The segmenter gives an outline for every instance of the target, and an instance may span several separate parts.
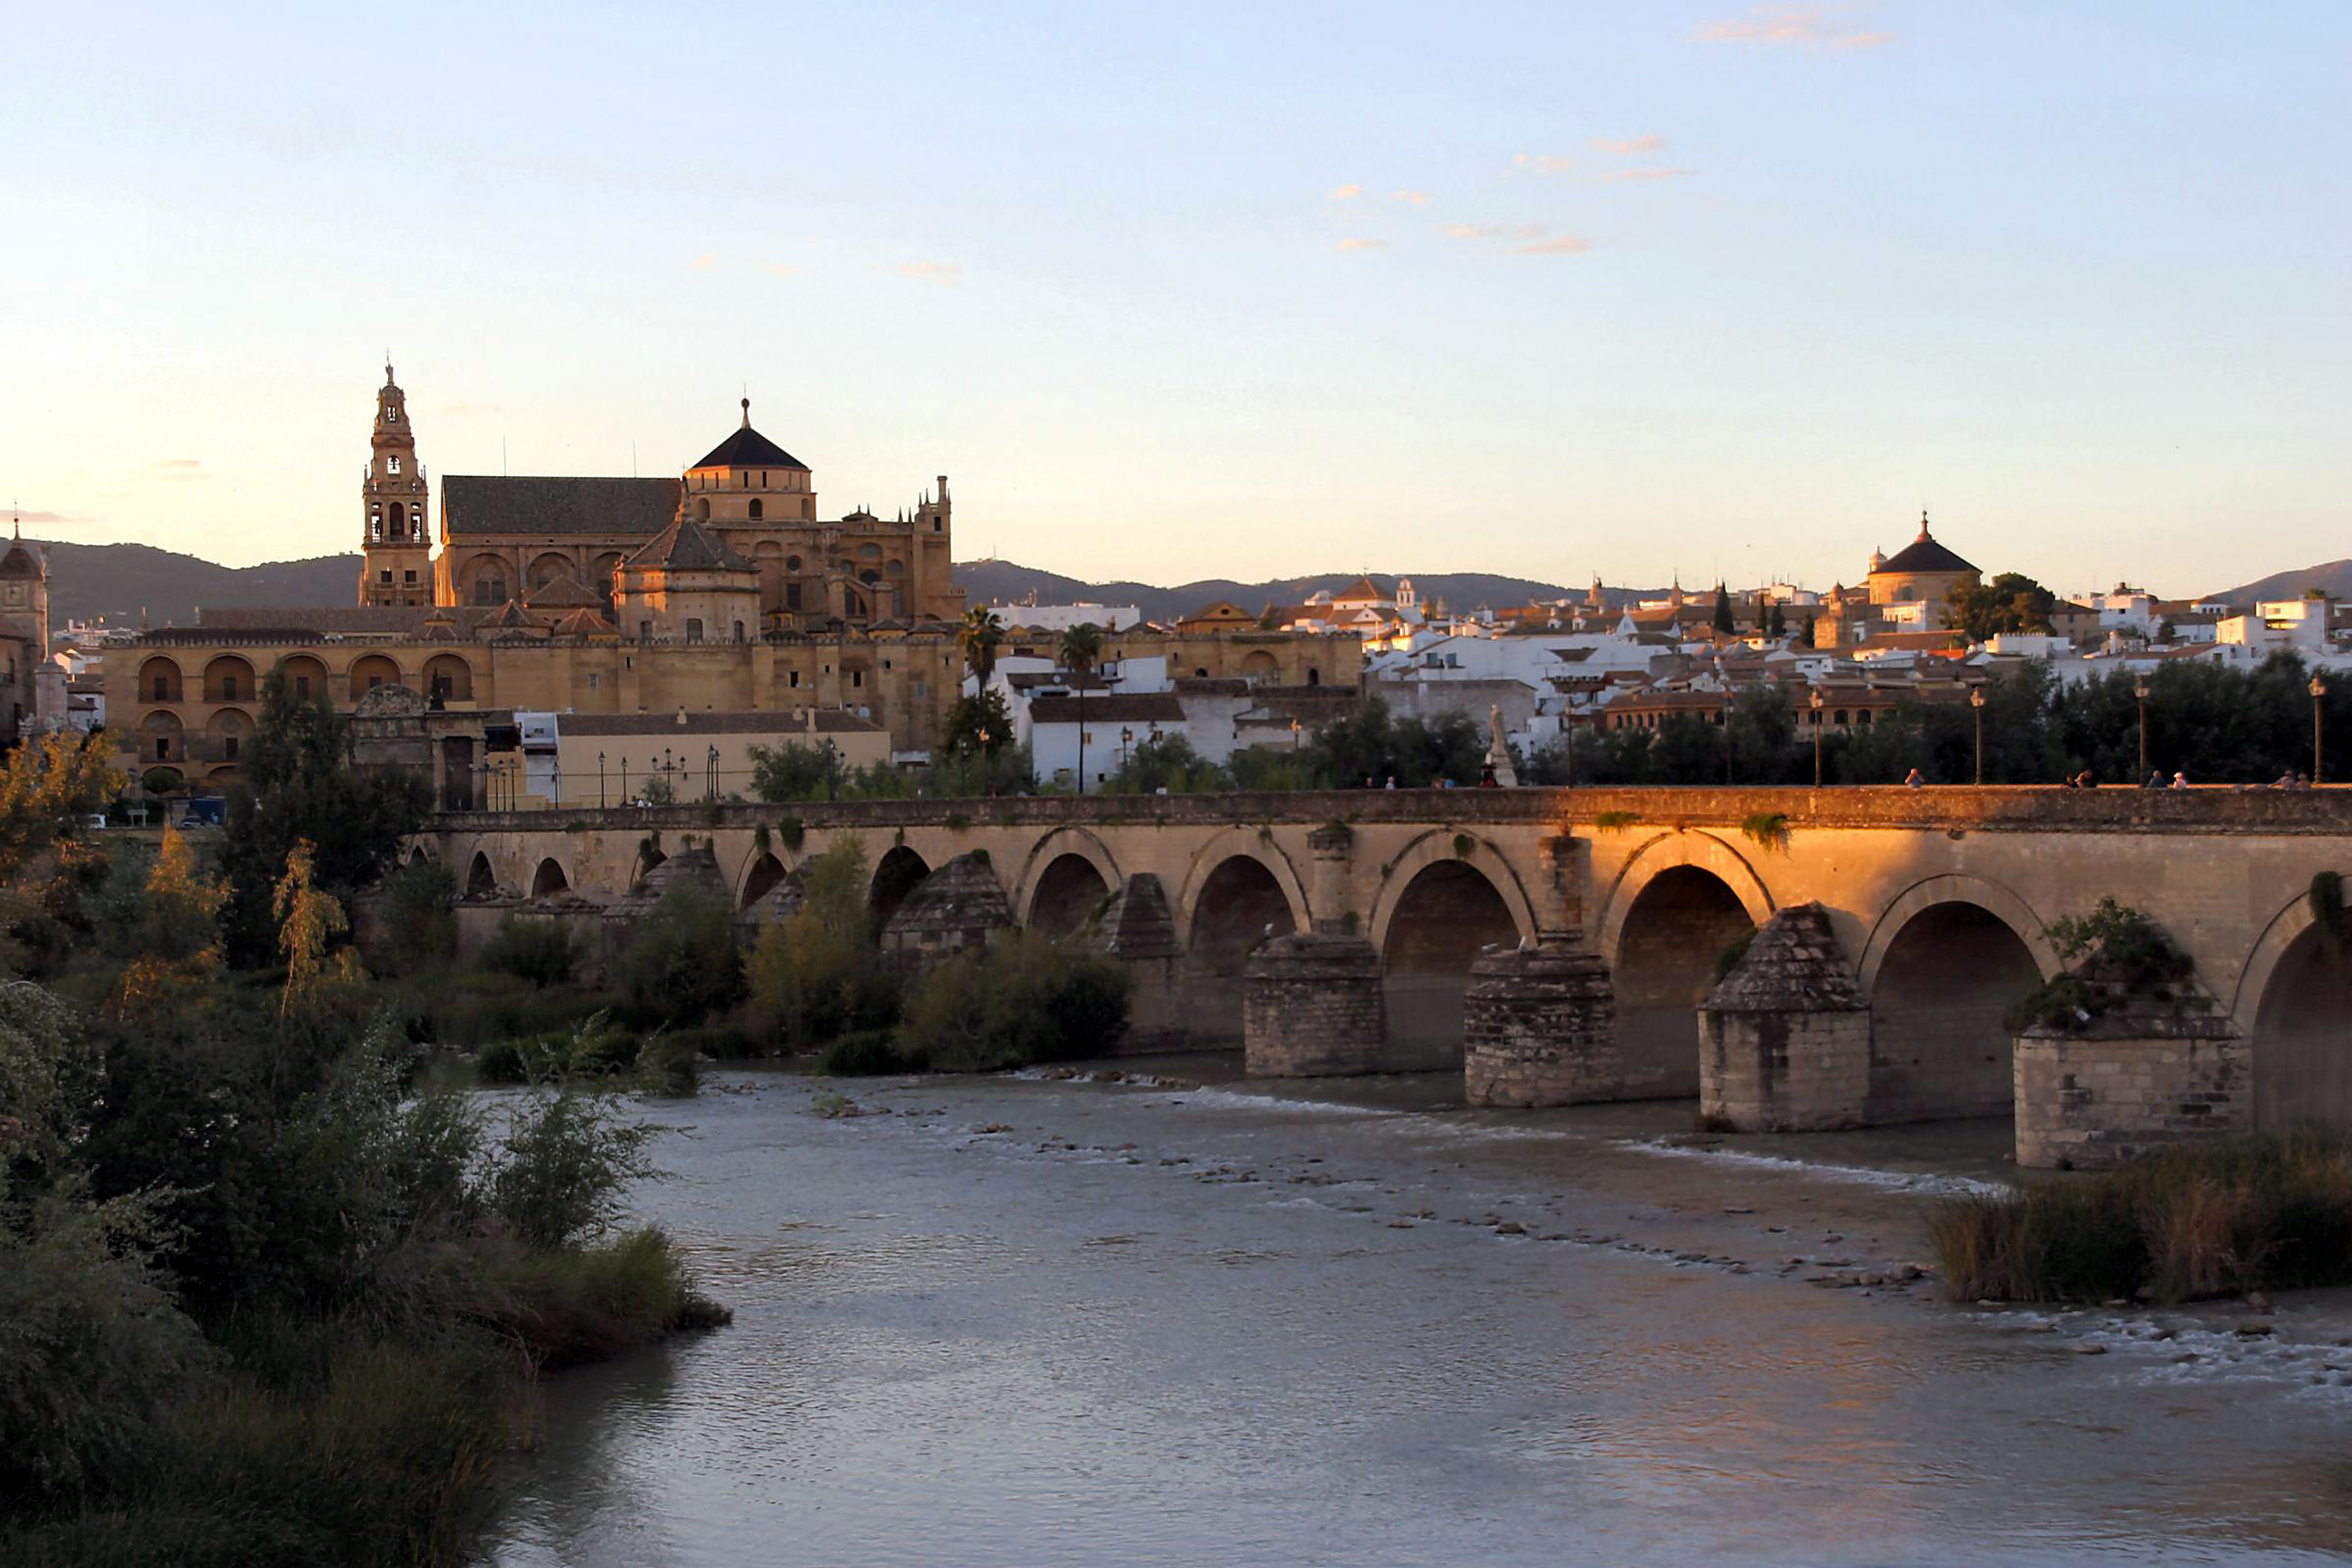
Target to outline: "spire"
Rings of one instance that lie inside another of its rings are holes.
[[[1918,542],[1927,542],[1929,538],[1928,518],[1927,510],[1923,507],[1919,532],[1917,538]]]
[[[741,428],[750,429],[749,417],[750,401],[747,395],[741,398]]]
[[[387,387],[394,384],[394,367],[391,359],[389,348],[387,350],[385,367],[386,384]]]

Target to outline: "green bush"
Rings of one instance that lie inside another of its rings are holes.
[[[458,889],[453,873],[436,860],[413,858],[385,877],[380,913],[386,938],[382,944],[394,969],[405,974],[446,961],[455,951],[457,929],[454,907]]]
[[[555,1249],[598,1238],[620,1218],[626,1186],[653,1173],[643,1150],[651,1130],[622,1121],[609,1104],[568,1086],[517,1112],[501,1159],[488,1179],[488,1205],[508,1233],[530,1246]]]
[[[509,917],[481,950],[478,961],[484,970],[511,975],[541,989],[569,984],[585,954],[585,942],[575,933],[570,921],[560,919],[517,919]]]
[[[2259,1288],[2317,1287],[2352,1283],[2352,1138],[2314,1129],[2166,1151],[2097,1177],[2045,1179],[2000,1194],[1952,1200],[1931,1215],[1930,1232],[1948,1288],[1956,1298],[2036,1300],[2104,1300],[2146,1292],[2162,1301],[2195,1300]]]
[[[1014,931],[981,954],[957,952],[933,968],[907,998],[897,1037],[901,1058],[924,1061],[935,1071],[984,1071],[1099,1054],[1113,1045],[1125,1028],[1129,984],[1126,970],[1112,960],[1074,953],[1035,932]]]
[[[874,1028],[851,1031],[835,1037],[822,1054],[821,1069],[834,1076],[879,1076],[926,1070],[929,1062],[920,1056],[907,1053],[889,1029]]]
[[[697,1023],[739,1001],[744,994],[741,957],[736,942],[733,913],[723,901],[689,888],[669,891],[643,921],[613,965],[613,979],[635,1017]]]
[[[867,870],[863,841],[848,837],[809,860],[802,869],[803,905],[790,920],[763,928],[745,967],[751,1006],[772,1023],[782,1048],[795,1052],[808,1050],[847,1032],[887,1027],[897,1018],[899,995],[874,945],[870,912],[866,903]]]

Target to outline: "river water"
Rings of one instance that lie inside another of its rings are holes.
[[[1978,1563],[2352,1562],[2352,1296],[2321,1292],[2279,1301],[2269,1335],[2243,1336],[2244,1306],[2049,1312],[1958,1306],[1892,1278],[1926,1256],[1920,1223],[1937,1195],[1998,1176],[2004,1127],[1974,1125],[1777,1139],[1690,1139],[1688,1104],[1515,1114],[1462,1110],[1457,1075],[1286,1086],[1023,1078],[872,1080],[843,1085],[871,1115],[820,1117],[821,1082],[744,1069],[709,1075],[700,1099],[645,1106],[668,1180],[646,1188],[638,1206],[680,1237],[735,1326],[549,1380],[544,1439],[514,1463],[493,1555],[499,1565],[902,1564]],[[1199,1062],[1148,1070],[1212,1078],[1228,1066]]]

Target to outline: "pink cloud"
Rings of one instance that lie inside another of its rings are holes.
[[[924,260],[899,265],[897,269],[901,275],[912,279],[934,282],[946,286],[954,286],[960,279],[961,268],[959,264]]]
[[[1666,147],[1665,138],[1657,134],[1647,134],[1625,139],[1596,138],[1591,144],[1595,151],[1612,155],[1633,155],[1662,151]]]
[[[1577,254],[1588,251],[1592,247],[1592,242],[1586,238],[1570,235],[1563,235],[1553,238],[1516,247],[1514,253],[1521,255],[1556,255]]]
[[[1557,174],[1570,171],[1575,167],[1575,160],[1565,156],[1532,154],[1522,153],[1515,155],[1514,162],[1517,166],[1528,168],[1538,174]]]
[[[1362,187],[1356,184],[1344,184],[1332,190],[1330,200],[1344,201],[1356,199],[1362,195]]]
[[[1348,237],[1338,241],[1333,247],[1336,251],[1346,252],[1384,249],[1390,247],[1390,242],[1385,239],[1370,237]]]
[[[1391,193],[1391,199],[1406,202],[1417,206],[1425,205],[1431,198],[1430,193],[1424,191],[1407,189],[1401,189]]]
[[[1695,33],[1699,41],[1741,43],[1845,50],[1874,47],[1892,41],[1895,36],[1890,32],[1868,29],[1854,15],[1858,7],[1848,5],[1827,6],[1814,4],[1769,4],[1754,6],[1740,18],[1703,23]]]

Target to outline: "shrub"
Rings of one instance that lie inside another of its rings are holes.
[[[743,997],[742,959],[736,942],[732,913],[723,901],[692,889],[677,889],[667,894],[644,920],[613,965],[613,979],[635,1016],[698,1022]]]
[[[2148,917],[2105,896],[2089,915],[2052,921],[2045,930],[2060,959],[2071,968],[2042,984],[2010,1010],[2004,1021],[2013,1033],[2037,1025],[2078,1034],[2126,997],[2143,997],[2203,1010],[2210,1003],[2192,986],[2193,961]],[[2086,977],[2095,971],[2096,984]]]
[[[2105,1300],[2145,1290],[2160,1301],[2192,1300],[2253,1289],[2324,1286],[2352,1282],[2352,1138],[2305,1128],[2294,1131],[2168,1151],[2094,1178],[2046,1180],[1998,1195],[1953,1200],[1931,1215],[1930,1229],[1949,1289],[1958,1299],[1984,1297],[2029,1300]]]
[[[509,917],[481,951],[478,962],[485,970],[511,975],[541,988],[568,984],[584,955],[585,943],[567,921],[550,919],[518,920]]]
[[[562,1247],[595,1238],[610,1228],[623,1212],[622,1199],[628,1185],[653,1173],[644,1150],[652,1130],[623,1121],[606,1100],[567,1087],[518,1111],[488,1184],[488,1206],[509,1234],[533,1247]]]
[[[924,1060],[937,1071],[982,1071],[1097,1054],[1114,1043],[1126,1023],[1128,975],[1115,961],[1070,952],[1041,935],[1015,931],[981,955],[957,953],[932,969],[907,999],[898,1036],[901,1057]]]
[[[827,1047],[821,1059],[822,1071],[835,1076],[878,1076],[925,1070],[928,1064],[923,1058],[902,1052],[900,1044],[888,1029],[858,1029],[841,1035]]]

